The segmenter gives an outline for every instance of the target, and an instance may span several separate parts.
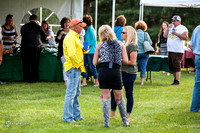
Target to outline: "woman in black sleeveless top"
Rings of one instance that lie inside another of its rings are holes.
[[[102,92],[101,98],[103,113],[104,123],[104,127],[109,127],[109,116],[110,102],[110,98],[111,94],[110,93],[110,89],[112,89],[114,93],[115,99],[119,109],[122,119],[124,127],[125,126],[130,126],[126,115],[125,102],[123,97],[122,96],[123,92],[122,89],[122,85],[121,70],[120,70],[122,63],[126,64],[128,60],[125,47],[124,46],[121,42],[116,41],[116,37],[114,32],[111,28],[111,27],[107,25],[104,25],[99,28],[99,37],[101,42],[98,44],[94,54],[93,63],[95,65],[99,64],[100,65],[98,74],[99,84],[100,88]]]

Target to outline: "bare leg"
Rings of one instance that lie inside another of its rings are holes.
[[[128,122],[129,120],[130,122],[130,117],[131,113],[127,113]]]
[[[116,103],[119,104],[120,104],[122,98],[123,90],[123,89],[119,90],[113,90],[114,95]]]
[[[87,85],[86,78],[83,78],[82,84],[80,85],[85,86]]]
[[[95,81],[94,85],[97,86],[99,86],[98,78],[97,78],[93,80],[95,80]]]
[[[144,81],[145,78],[141,78],[141,85],[143,85]]]
[[[174,75],[175,79],[179,81],[180,81],[181,72],[175,72]]]

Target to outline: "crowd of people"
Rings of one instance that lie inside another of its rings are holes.
[[[138,69],[140,72],[140,84],[143,85],[146,74],[146,69],[149,55],[145,54],[143,45],[144,41],[148,41],[150,45],[152,45],[152,41],[147,29],[148,27],[146,23],[142,20],[135,23],[135,27],[130,26],[126,26],[126,19],[124,15],[118,16],[115,22],[114,30],[108,25],[102,25],[99,29],[98,33],[100,41],[97,46],[97,40],[93,26],[93,21],[90,15],[83,16],[82,20],[77,18],[73,19],[67,17],[63,17],[60,23],[61,27],[54,40],[54,33],[49,29],[49,25],[47,21],[42,21],[41,26],[37,24],[37,16],[33,14],[29,17],[30,22],[21,27],[21,48],[20,50],[22,58],[23,72],[23,80],[26,82],[33,83],[38,81],[38,73],[41,47],[39,46],[43,43],[55,46],[58,42],[58,50],[57,59],[62,61],[63,69],[63,79],[67,88],[66,91],[63,112],[63,122],[73,122],[81,120],[84,120],[81,114],[78,98],[80,95],[80,86],[87,86],[87,78],[90,72],[94,77],[94,86],[100,88],[102,93],[100,97],[102,105],[104,123],[104,127],[109,127],[109,119],[115,117],[116,106],[118,107],[124,126],[130,126],[129,122],[134,103],[133,91],[134,87],[134,83],[137,77]],[[172,17],[172,23],[162,22],[160,30],[158,34],[158,40],[156,53],[168,56],[168,61],[169,67],[173,74],[174,78],[172,85],[180,85],[181,67],[181,61],[184,50],[185,41],[188,40],[188,30],[185,26],[181,25],[181,17],[176,15]],[[194,31],[191,39],[191,47],[195,55],[195,59],[196,75],[191,108],[191,112],[198,112],[200,108],[200,65],[200,41],[198,35],[200,31],[199,25]],[[7,15],[5,24],[1,26],[0,49],[0,66],[2,62],[3,49],[13,49],[16,39],[19,37],[17,29],[13,22],[13,15]],[[124,85],[127,102],[126,104],[123,95],[123,87]],[[81,74],[84,76],[81,84]],[[87,48],[83,47],[87,41]],[[99,66],[97,71],[96,65]]]

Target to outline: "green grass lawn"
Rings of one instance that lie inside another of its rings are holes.
[[[123,127],[120,115],[117,109],[116,118],[110,119],[110,128],[103,128],[103,121],[101,104],[99,96],[101,95],[100,89],[93,87],[92,83],[88,81],[88,87],[81,87],[81,95],[79,99],[81,111],[84,121],[80,121],[75,123],[64,123],[62,119],[63,113],[63,107],[66,88],[63,82],[42,82],[31,84],[20,82],[8,82],[4,85],[0,85],[0,133],[5,132],[14,132],[18,133],[25,132],[42,133],[73,132],[77,133],[82,132],[111,132],[115,133],[130,132],[175,132],[179,133],[186,132],[200,132],[200,113],[190,113],[190,108],[195,74],[190,74],[184,69],[181,76],[181,85],[177,86],[171,86],[173,79],[172,75],[168,76],[159,72],[152,72],[152,83],[146,82],[141,87],[139,76],[136,81],[134,89],[134,105],[130,123],[131,127]]]

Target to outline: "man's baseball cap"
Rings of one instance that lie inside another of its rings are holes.
[[[181,21],[181,17],[177,15],[176,15],[172,17],[172,20],[179,21]]]
[[[77,18],[73,19],[72,19],[70,23],[70,27],[74,27],[79,25],[80,26],[85,27],[86,25],[86,23],[85,23],[79,19]]]

